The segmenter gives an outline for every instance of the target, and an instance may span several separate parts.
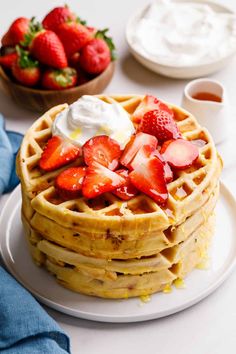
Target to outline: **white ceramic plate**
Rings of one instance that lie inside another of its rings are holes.
[[[0,220],[0,248],[5,265],[15,278],[43,303],[57,310],[76,317],[105,322],[136,322],[158,318],[175,313],[193,305],[201,300],[212,292],[228,277],[236,262],[236,201],[232,195],[222,183],[221,188],[221,196],[217,208],[217,224],[212,246],[211,251],[211,267],[207,270],[195,270],[186,278],[186,289],[174,289],[170,294],[158,293],[151,296],[151,301],[145,304],[138,298],[123,300],[107,300],[78,294],[68,290],[58,285],[52,275],[34,264],[28,251],[20,218],[20,206],[21,202],[20,187],[16,188],[10,197],[2,213]]]
[[[190,78],[195,78],[209,75],[227,66],[229,62],[236,53],[236,47],[226,56],[220,59],[221,60],[217,59],[209,63],[196,65],[186,66],[182,66],[168,65],[151,59],[146,55],[137,50],[133,44],[132,38],[135,26],[137,22],[143,15],[147,10],[150,4],[142,8],[132,15],[128,21],[126,28],[126,39],[130,50],[134,57],[143,65],[149,69],[155,72],[168,77],[185,79]],[[209,5],[214,11],[219,12],[229,13],[233,14],[233,11],[224,5],[220,4],[213,0],[194,0],[195,3],[203,3]],[[188,2],[188,0],[171,0],[177,2]]]

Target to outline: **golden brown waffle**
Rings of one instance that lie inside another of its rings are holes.
[[[217,185],[205,204],[192,215],[185,220],[182,224],[163,231],[139,234],[130,233],[119,237],[108,232],[105,234],[93,234],[88,231],[81,233],[72,228],[67,228],[37,212],[33,216],[30,222],[32,228],[40,233],[45,238],[64,247],[86,255],[108,259],[126,259],[145,256],[149,256],[157,253],[168,247],[170,247],[183,241],[207,219],[214,209],[219,195],[219,186]]]
[[[70,251],[67,249],[45,240],[42,235],[38,234],[24,221],[27,230],[31,254],[36,263],[45,267],[56,276],[59,282],[64,286],[76,291],[91,295],[116,298],[146,295],[161,290],[165,287],[170,285],[178,278],[182,278],[206,257],[207,250],[214,230],[214,216],[211,214],[206,221],[195,230],[186,240],[159,253],[150,257],[144,257],[140,259],[132,259],[124,261],[114,260],[109,261],[98,258],[88,257],[76,252]]]
[[[39,169],[38,164],[43,148],[50,137],[52,124],[58,112],[66,108],[66,105],[61,105],[51,109],[33,124],[26,134],[18,156],[17,171],[21,181],[24,193],[33,200],[32,204],[33,208],[37,208],[40,201],[40,194],[37,198],[33,198],[43,190],[43,212],[57,222],[61,221],[72,227],[83,225],[92,232],[103,232],[105,227],[109,226],[110,231],[116,233],[123,233],[131,230],[146,231],[151,229],[156,230],[162,230],[173,224],[181,223],[187,216],[191,215],[207,193],[206,189],[216,174],[217,168],[217,153],[211,137],[205,129],[200,127],[193,116],[187,112],[173,105],[168,105],[173,109],[178,126],[184,137],[191,141],[201,140],[206,143],[200,149],[200,155],[195,165],[187,170],[178,172],[178,177],[173,182],[168,184],[169,195],[167,207],[164,209],[159,206],[151,199],[145,195],[132,199],[129,203],[121,201],[113,195],[106,196],[96,199],[92,203],[83,198],[72,203],[67,204],[54,195],[53,190],[48,187],[54,183],[55,176],[64,168],[48,173],[44,173]],[[98,96],[106,102],[118,101],[128,113],[132,113],[144,96]],[[66,218],[60,217],[66,214]],[[81,163],[78,159],[76,164]]]
[[[38,164],[43,149],[52,133],[52,125],[57,114],[68,106],[62,105],[53,108],[47,112],[33,124],[26,134],[17,158],[17,172],[21,180],[22,192],[22,210],[24,223],[29,231],[31,250],[39,264],[43,263],[50,271],[56,274],[63,281],[70,279],[65,286],[77,291],[89,294],[106,297],[118,297],[135,296],[145,293],[158,291],[181,274],[187,274],[193,263],[186,255],[186,261],[178,264],[178,272],[173,274],[170,268],[143,275],[143,281],[139,280],[140,288],[122,293],[123,278],[118,276],[121,288],[115,292],[111,283],[97,284],[97,291],[89,287],[90,281],[89,276],[54,262],[48,258],[44,263],[45,255],[40,249],[54,243],[54,247],[64,246],[67,252],[76,251],[80,256],[93,257],[103,262],[121,260],[128,262],[137,258],[141,260],[151,256],[161,257],[160,253],[164,252],[168,249],[179,246],[182,241],[187,242],[191,235],[199,231],[213,211],[218,195],[219,176],[222,168],[222,161],[218,155],[211,137],[206,129],[201,127],[190,113],[176,106],[167,104],[174,112],[175,119],[180,130],[184,137],[199,146],[199,157],[193,166],[175,174],[175,180],[168,184],[169,197],[166,207],[162,208],[146,195],[141,194],[126,202],[109,193],[89,201],[83,197],[65,202],[58,196],[54,187],[54,179],[62,170],[67,169],[68,165],[52,172],[46,173],[39,169]],[[142,96],[109,96],[103,95],[98,97],[108,103],[117,102],[131,115],[144,97]],[[82,164],[79,159],[69,166]],[[91,284],[96,283],[99,279],[91,280]],[[209,235],[206,231],[206,244]],[[42,245],[36,248],[36,244]]]

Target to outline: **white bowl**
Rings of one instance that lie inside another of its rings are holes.
[[[185,79],[194,78],[205,76],[213,73],[225,67],[232,58],[236,53],[236,47],[226,56],[220,59],[212,61],[207,63],[195,65],[188,66],[184,66],[166,65],[157,61],[152,60],[148,56],[144,54],[139,52],[133,45],[132,40],[133,30],[137,22],[143,15],[147,10],[150,5],[150,3],[144,7],[136,12],[129,20],[126,27],[126,39],[130,50],[134,57],[143,65],[149,69],[157,73],[168,77]],[[194,2],[199,3],[203,3],[209,5],[214,11],[227,13],[234,14],[234,12],[227,7],[218,3],[213,0],[194,0]],[[171,0],[178,3],[188,2],[188,0]]]

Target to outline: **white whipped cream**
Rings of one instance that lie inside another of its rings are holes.
[[[107,103],[93,96],[85,95],[57,115],[52,128],[53,135],[57,135],[70,140],[76,145],[81,146],[92,137],[100,135],[106,135],[117,141],[123,150],[135,130],[127,112],[117,103]]]
[[[236,18],[233,14],[215,12],[211,7],[205,4],[192,2],[178,3],[167,0],[157,0],[150,5],[141,18],[139,18],[133,28],[131,40],[134,47],[139,53],[152,60],[157,61],[162,64],[179,66],[208,63],[222,58],[235,50],[236,46]]]

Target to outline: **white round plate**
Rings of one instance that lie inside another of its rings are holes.
[[[142,65],[155,72],[168,77],[174,78],[187,79],[200,77],[209,75],[227,66],[230,61],[236,52],[236,48],[233,48],[232,51],[222,58],[221,59],[215,58],[217,59],[208,63],[197,64],[189,66],[181,66],[166,64],[160,61],[154,60],[146,54],[142,52],[134,45],[132,40],[135,29],[137,23],[143,16],[151,4],[151,0],[150,0],[150,4],[146,5],[135,12],[130,18],[127,23],[126,28],[126,39],[130,50],[132,54]],[[217,12],[234,14],[234,12],[223,4],[221,4],[214,0],[194,0],[194,2],[207,4],[212,9]],[[187,2],[190,0],[171,0],[178,3],[183,2]]]
[[[0,222],[0,248],[5,265],[15,278],[39,300],[46,305],[64,313],[77,317],[92,320],[106,322],[135,322],[148,320],[162,317],[175,313],[193,305],[201,300],[212,292],[228,277],[236,262],[236,237],[235,233],[236,227],[236,200],[225,186],[221,183],[221,196],[217,206],[217,224],[212,246],[210,251],[211,263],[209,270],[195,270],[185,279],[186,289],[174,289],[170,294],[160,293],[152,295],[150,302],[144,303],[138,298],[123,300],[110,300],[87,296],[78,294],[68,290],[57,284],[54,278],[45,270],[36,266],[33,262],[27,248],[27,243],[25,239],[20,217],[21,198],[20,189],[18,186],[10,197],[1,215]]]

